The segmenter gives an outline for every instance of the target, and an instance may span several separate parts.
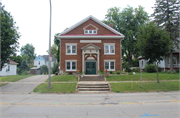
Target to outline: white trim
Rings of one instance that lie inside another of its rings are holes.
[[[114,59],[115,60],[111,59],[106,59],[103,61],[117,61]]]
[[[77,69],[77,61],[65,61],[65,65],[66,71],[76,71]],[[72,62],[75,62],[76,64],[76,69],[72,69]],[[70,70],[67,70],[67,62],[70,62]]]
[[[83,28],[83,30],[86,30],[87,27],[91,25],[96,28],[97,31],[99,29],[95,26],[91,24],[88,25]]]
[[[117,31],[112,28],[99,20],[91,15],[87,17],[74,25],[68,29],[59,34],[57,37],[63,34],[65,34],[69,32],[74,29],[88,20],[91,19],[95,21],[99,24],[103,26],[113,32],[113,33],[121,35],[123,38],[124,36],[124,35]]]
[[[77,43],[67,43],[64,45],[77,45]]]
[[[80,40],[80,43],[101,43],[101,40]]]
[[[115,55],[115,45],[104,45],[104,55]],[[110,46],[114,46],[114,53],[110,53],[110,47]],[[109,53],[105,53],[105,46],[108,46],[109,52]]]
[[[84,30],[84,34],[97,34],[97,30],[88,30]],[[92,33],[89,32],[92,31]],[[96,33],[93,32],[96,31]],[[85,32],[87,31],[88,33]]]
[[[115,38],[119,39],[120,38],[124,38],[124,36],[85,36],[81,35],[83,36],[57,36],[57,38]]]
[[[69,62],[74,61],[72,62],[77,62],[77,60],[65,60],[65,62]]]
[[[104,45],[115,45],[115,43],[104,43]]]
[[[68,45],[67,43],[66,48],[66,55],[77,55],[77,45]],[[76,53],[72,53],[72,47],[75,46],[76,46]],[[67,46],[70,46],[70,53],[67,53]]]
[[[109,62],[109,69],[106,69],[109,71],[115,71],[115,61],[104,61],[104,70],[106,70],[105,68],[105,62]],[[110,63],[113,62],[114,62],[114,69],[110,69],[110,65],[111,67]]]

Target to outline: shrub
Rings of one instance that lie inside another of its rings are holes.
[[[19,74],[21,74],[23,72],[28,70],[29,68],[27,64],[25,59],[24,59],[21,64],[20,68],[19,69]]]
[[[146,64],[145,69],[145,71],[149,73],[156,72],[156,69],[154,64]]]
[[[116,74],[116,72],[113,72],[113,74]]]
[[[167,74],[171,74],[171,71],[169,70],[168,69]]]
[[[29,74],[27,70],[23,71],[22,70],[21,75],[28,75]]]
[[[69,72],[69,75],[72,75],[72,72]]]
[[[179,73],[179,69],[174,70],[177,72],[175,73]]]
[[[111,74],[114,72],[110,71],[110,75]]]
[[[48,67],[46,65],[42,65],[41,67],[40,65],[41,73],[41,74],[44,73],[44,74],[48,73]]]
[[[139,67],[135,67],[137,68],[132,69],[132,72],[140,72],[140,68]]]
[[[119,74],[120,74],[120,71],[118,69],[116,73]]]
[[[59,64],[57,63],[55,64],[54,62],[54,65],[52,69],[52,73],[55,74],[56,71],[57,73],[58,69]]]
[[[126,72],[131,72],[130,65],[129,66],[128,62],[123,62],[122,64],[122,68],[125,68],[126,70]]]
[[[130,72],[127,74],[132,75],[133,75],[133,72]]]

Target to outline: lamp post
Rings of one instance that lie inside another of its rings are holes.
[[[50,57],[51,55],[51,0],[49,0],[50,4],[50,19],[49,32],[49,67],[48,72],[49,70],[48,74],[49,72],[49,79],[48,84],[49,82],[48,87],[49,88],[51,88],[51,65],[52,57]]]

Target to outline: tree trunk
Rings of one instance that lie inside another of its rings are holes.
[[[172,51],[171,49],[170,56],[170,71],[173,72],[173,56]]]
[[[155,61],[155,65],[157,73],[157,83],[159,83],[158,74],[158,61],[156,66],[156,62]]]
[[[131,67],[132,65],[132,56],[128,55],[127,59],[128,57],[128,62]]]

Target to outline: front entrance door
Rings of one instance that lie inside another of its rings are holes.
[[[96,74],[96,62],[86,62],[86,74]]]

